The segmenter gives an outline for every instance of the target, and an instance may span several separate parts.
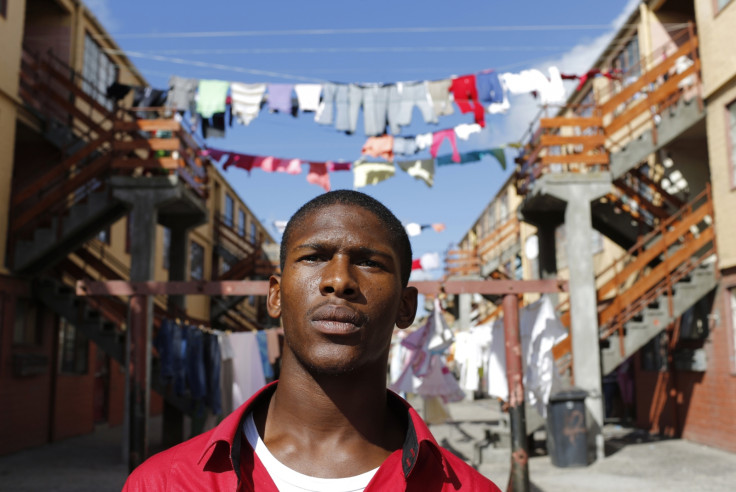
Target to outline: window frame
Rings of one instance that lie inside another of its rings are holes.
[[[189,248],[189,276],[190,280],[204,280],[205,273],[204,268],[204,263],[205,251],[204,246],[199,243],[195,240],[191,238]],[[195,268],[194,260],[197,259],[194,252],[198,247],[202,254],[199,257],[201,264],[197,266],[199,266],[198,270],[202,270],[199,276],[200,277],[194,276]]]
[[[230,228],[234,228],[235,203],[234,199],[229,193],[225,193],[225,202],[223,220],[226,225]]]
[[[247,219],[245,211],[241,207],[238,211],[238,226],[237,232],[240,237],[245,237],[245,234]]]
[[[718,2],[718,0],[712,0],[713,12],[714,18],[716,17],[724,10],[730,5],[733,3],[733,0],[728,0],[724,5],[719,7]]]
[[[59,328],[58,359],[57,373],[66,375],[79,376],[88,375],[90,370],[89,355],[90,357],[90,343],[85,334],[63,318],[59,318]],[[67,350],[71,351],[73,357],[69,365],[66,364],[67,360]],[[71,342],[66,341],[68,337],[71,337]]]
[[[113,109],[113,102],[106,95],[108,86],[118,80],[120,71],[118,65],[114,62],[112,58],[105,53],[103,46],[96,42],[94,38],[89,32],[85,32],[83,44],[84,48],[82,59],[82,91],[94,99],[103,106],[109,109]],[[93,67],[92,65],[94,56],[97,57]],[[91,49],[96,50],[96,53],[90,53]],[[100,76],[104,73],[104,77]],[[100,86],[104,83],[104,87]]]
[[[736,311],[732,308],[731,298],[736,296],[736,273],[722,277],[723,297],[722,302],[723,316],[722,320],[725,324],[728,339],[729,361],[730,372],[731,376],[736,376]]]

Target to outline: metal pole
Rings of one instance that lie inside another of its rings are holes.
[[[508,386],[508,409],[510,418],[511,434],[511,470],[507,490],[515,492],[528,492],[530,487],[528,469],[528,447],[525,414],[522,356],[518,320],[518,298],[516,294],[506,294],[503,300],[505,344],[506,367]]]

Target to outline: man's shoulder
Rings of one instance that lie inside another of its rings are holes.
[[[197,464],[214,429],[153,455],[136,468],[135,468],[126,481],[124,492],[143,491],[169,490],[170,482],[180,482],[183,478],[182,473],[188,475],[187,480],[203,470]]]
[[[462,490],[472,490],[496,492],[500,492],[500,490],[493,482],[450,451],[441,447],[439,449],[448,466],[448,473],[451,479],[456,478]]]

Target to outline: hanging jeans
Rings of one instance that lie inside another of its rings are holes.
[[[222,412],[222,400],[220,383],[221,363],[221,358],[219,341],[217,335],[211,334],[204,334],[204,364],[206,379],[206,403],[214,415],[220,415]]]
[[[206,393],[206,381],[204,361],[203,333],[193,326],[188,326],[186,334],[187,342],[185,363],[186,367],[186,378],[188,387],[192,398],[197,399],[203,398]]]

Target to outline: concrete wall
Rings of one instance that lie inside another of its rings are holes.
[[[727,5],[719,12],[714,11],[715,2],[711,0],[695,0],[696,15],[700,42],[700,54],[703,66],[702,73],[704,88],[704,97],[710,99],[716,92],[736,75],[736,52],[727,40],[733,39],[733,31],[736,24],[736,3],[732,2]]]

